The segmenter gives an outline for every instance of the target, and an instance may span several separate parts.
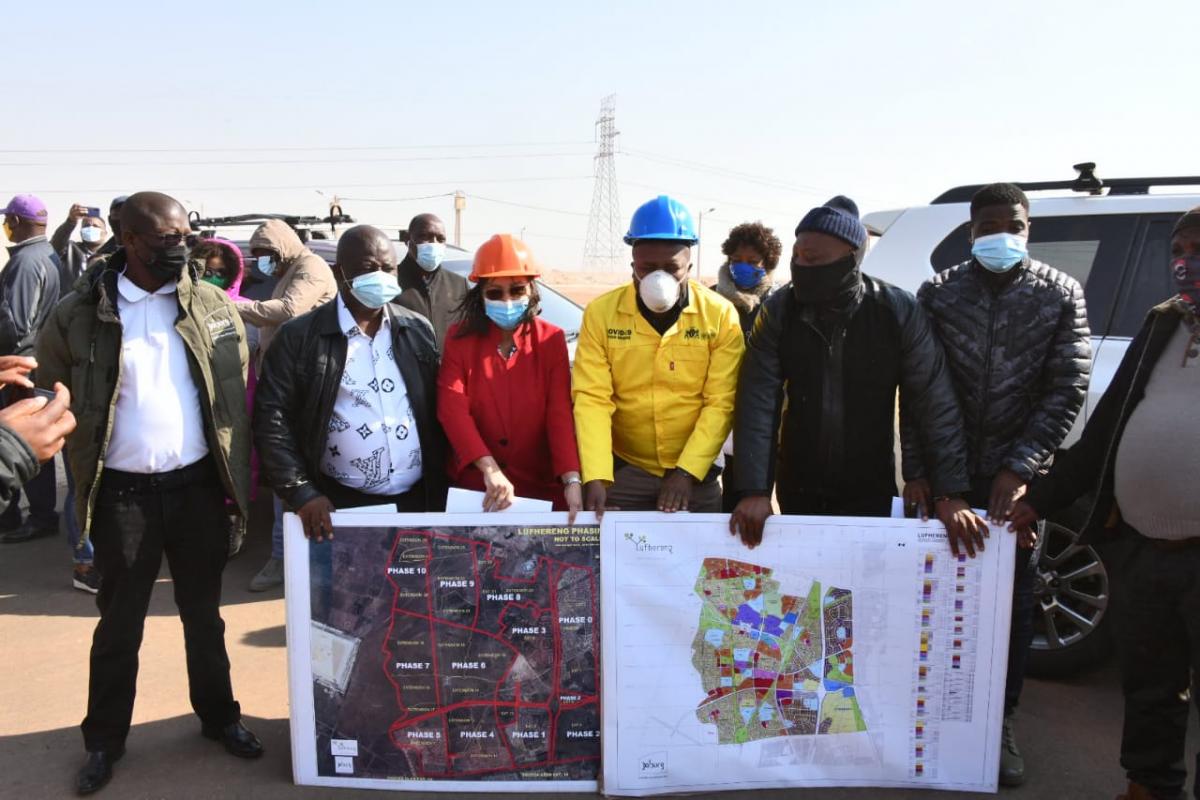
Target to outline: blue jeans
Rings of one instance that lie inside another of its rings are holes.
[[[64,468],[67,480],[67,493],[64,503],[63,513],[67,535],[68,542],[72,550],[73,561],[77,565],[91,565],[93,561],[93,548],[90,540],[84,543],[82,547],[78,547],[81,536],[81,532],[75,508],[76,494],[76,486],[67,458],[67,452],[64,448],[63,455]]]
[[[273,495],[273,500],[274,520],[272,530],[272,558],[283,560],[284,557],[284,543],[283,520],[284,510],[282,502],[278,495]]]

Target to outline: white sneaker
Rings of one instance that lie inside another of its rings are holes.
[[[284,584],[283,560],[272,557],[252,579],[247,589],[252,592],[263,592]]]

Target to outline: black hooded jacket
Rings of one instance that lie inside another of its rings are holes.
[[[895,393],[914,410],[923,451],[928,454],[934,492],[940,496],[969,490],[961,419],[942,350],[913,295],[870,276],[862,276],[862,290],[838,320],[819,324],[811,307],[798,304],[790,285],[766,298],[753,328],[740,374],[735,417],[735,486],[742,495],[768,495],[775,483],[784,513],[804,513],[813,498],[828,500],[814,507],[853,508],[862,513],[885,515],[896,492],[894,456]]]

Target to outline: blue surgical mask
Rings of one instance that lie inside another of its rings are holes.
[[[506,331],[513,330],[525,316],[529,306],[529,297],[506,301],[484,299],[485,313],[498,327]]]
[[[365,306],[371,309],[379,309],[397,297],[401,292],[401,288],[393,274],[380,271],[373,271],[357,276],[350,284],[351,292],[354,297]]]
[[[978,237],[972,245],[972,254],[977,261],[988,270],[997,273],[1006,272],[1021,263],[1028,255],[1027,238],[1005,232]]]
[[[101,239],[103,235],[101,229],[95,226],[84,226],[80,232],[81,238],[83,242],[91,244],[98,243]]]
[[[425,242],[417,245],[416,260],[419,266],[428,273],[438,269],[444,258],[446,250],[446,244],[438,242]]]
[[[272,276],[277,267],[277,260],[272,256],[259,256],[256,260],[257,269],[263,274],[267,276]]]
[[[752,289],[758,286],[766,275],[766,269],[746,262],[730,262],[730,273],[736,286],[741,289]]]

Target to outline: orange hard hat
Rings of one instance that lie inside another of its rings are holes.
[[[510,234],[496,234],[489,239],[477,250],[474,260],[470,280],[476,282],[483,278],[516,277],[539,277],[540,270],[526,244]]]

